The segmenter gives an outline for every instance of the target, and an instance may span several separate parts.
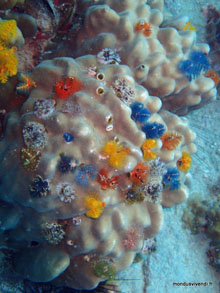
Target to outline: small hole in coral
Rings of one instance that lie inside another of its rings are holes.
[[[108,123],[112,123],[113,119],[113,117],[111,115],[108,119]]]
[[[104,93],[104,88],[100,87],[96,89],[96,93],[99,95],[103,95]]]
[[[37,241],[31,241],[30,245],[31,247],[35,247],[39,245],[39,242]]]
[[[101,81],[102,81],[106,78],[105,77],[103,73],[98,73],[97,75],[97,79]]]
[[[119,142],[119,138],[116,136],[115,135],[114,140],[117,144]]]

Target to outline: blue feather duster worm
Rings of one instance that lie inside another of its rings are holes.
[[[139,102],[134,102],[131,106],[132,114],[131,116],[133,120],[135,120],[137,122],[143,123],[147,122],[147,121],[149,118],[151,114],[149,110],[145,108],[143,104]]]
[[[177,168],[171,168],[167,169],[167,173],[163,176],[162,184],[163,183],[165,189],[176,190],[178,190],[180,186],[180,182],[179,180],[180,174]]]
[[[165,128],[163,124],[160,124],[156,122],[152,122],[154,123],[147,123],[142,127],[142,131],[146,134],[146,138],[156,138],[156,139],[161,137],[165,131]]]
[[[92,165],[83,165],[78,169],[76,174],[74,178],[77,185],[84,187],[88,186],[89,182],[89,179],[95,180],[97,177],[98,171],[96,167]]]
[[[206,71],[210,68],[210,64],[209,62],[206,54],[202,52],[198,51],[193,51],[192,53],[191,51],[190,58],[187,60],[181,61],[178,66],[178,68],[187,78],[188,76],[189,81],[191,81],[200,75],[201,71],[207,72]]]
[[[198,70],[206,72],[210,67],[210,63],[209,62],[206,54],[202,52],[198,51],[194,51],[192,52],[191,52],[190,56],[190,60],[194,63],[194,67],[197,67]]]

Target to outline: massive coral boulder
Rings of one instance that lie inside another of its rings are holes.
[[[100,281],[114,278],[115,273],[131,265],[137,252],[141,251],[144,240],[151,238],[160,230],[163,218],[162,205],[169,207],[182,202],[187,197],[188,191],[185,183],[190,165],[190,154],[195,152],[194,135],[189,129],[187,120],[165,111],[160,111],[161,99],[151,96],[144,87],[135,82],[131,69],[125,65],[99,63],[103,56],[87,55],[76,59],[68,58],[57,58],[43,62],[35,68],[29,76],[36,84],[27,100],[19,113],[9,113],[5,125],[4,139],[0,143],[1,164],[0,175],[0,199],[2,203],[1,235],[2,245],[15,250],[15,270],[25,278],[38,282],[45,282],[53,280],[58,284],[80,289],[91,289],[97,286]]]

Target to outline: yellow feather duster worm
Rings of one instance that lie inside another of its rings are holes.
[[[95,218],[93,219],[99,218],[103,211],[105,207],[106,206],[104,202],[102,202],[97,194],[90,193],[92,194],[88,194],[85,199],[85,206],[88,210],[85,215],[91,218]]]
[[[10,46],[13,42],[15,39],[17,35],[17,28],[16,21],[14,20],[1,20],[0,23],[0,41],[2,45],[6,46]]]
[[[14,20],[3,20],[1,21],[0,22],[0,83],[6,83],[9,77],[13,76],[17,74],[17,69],[18,61],[17,57],[15,53],[17,49],[14,46],[10,48],[9,46],[12,44],[15,39],[17,35],[17,28],[16,21]]]
[[[147,139],[142,146],[143,156],[144,154],[144,159],[148,161],[155,159],[157,156],[155,152],[151,151],[152,148],[156,148],[157,147],[157,143],[156,140],[152,139]]]
[[[17,47],[13,47],[9,49],[5,47],[0,46],[0,83],[6,83],[9,77],[13,76],[17,74],[17,70],[18,60],[15,54],[16,48]]]
[[[118,168],[122,167],[125,164],[127,155],[130,153],[130,150],[122,145],[121,145],[114,141],[110,141],[106,143],[102,151],[103,154],[108,156],[108,162],[111,167]]]
[[[190,167],[191,167],[191,163],[192,159],[190,155],[186,152],[184,152],[183,151],[182,156],[177,162],[177,165],[178,169],[184,172],[187,172]]]

